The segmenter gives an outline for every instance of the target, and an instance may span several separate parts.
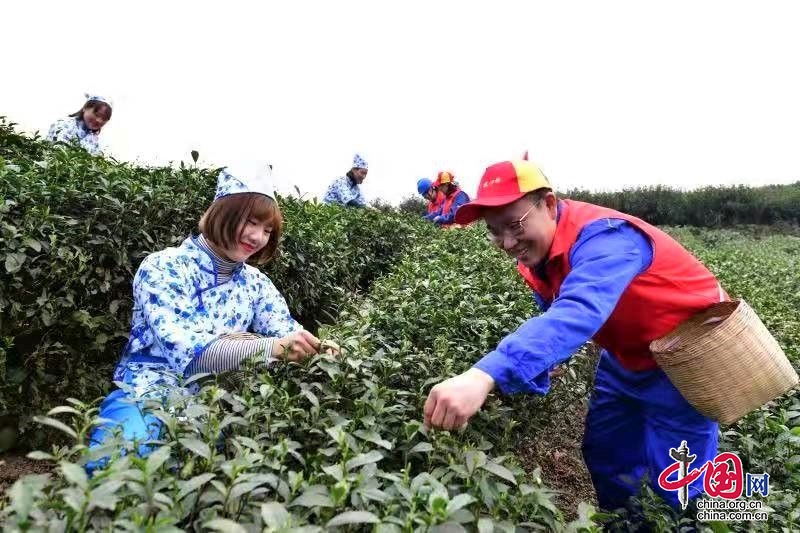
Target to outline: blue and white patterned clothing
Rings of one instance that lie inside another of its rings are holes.
[[[162,385],[176,385],[178,375],[183,375],[191,361],[223,334],[251,332],[269,337],[282,337],[303,328],[291,315],[285,300],[268,277],[256,268],[242,262],[228,281],[220,282],[211,256],[198,245],[197,238],[190,236],[178,247],[171,247],[151,254],[143,260],[134,278],[133,286],[134,306],[130,338],[114,374],[114,379],[133,387],[135,396],[158,397],[162,391]]]
[[[338,178],[331,183],[324,196],[323,201],[326,204],[354,205],[362,207],[366,206],[366,201],[358,184],[347,175]]]
[[[49,130],[46,138],[50,141],[71,143],[76,142],[91,155],[101,155],[98,133],[89,130],[81,119],[74,117],[68,117],[59,120],[52,124]]]

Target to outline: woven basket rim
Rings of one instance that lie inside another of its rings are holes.
[[[730,327],[732,320],[738,320],[742,322],[740,330],[746,326],[747,317],[742,315],[749,306],[743,299],[732,299],[728,301],[717,302],[682,322],[668,333],[650,343],[650,351],[654,354],[671,354],[684,349],[689,345],[707,340],[718,333],[720,327],[724,325]],[[706,326],[702,325],[707,320],[718,317],[720,319]],[[686,333],[695,330],[693,335],[686,335]]]

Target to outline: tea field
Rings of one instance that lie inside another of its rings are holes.
[[[131,453],[134,444],[118,440],[92,453],[84,445],[97,414],[97,401],[110,386],[111,369],[128,332],[131,277],[143,255],[184,238],[212,196],[216,174],[210,169],[142,169],[18,135],[11,125],[0,122],[0,401],[3,429],[14,434],[7,453],[24,454],[48,467],[48,473],[23,476],[5,491],[0,517],[7,531],[318,531],[327,530],[393,532],[430,531],[795,531],[800,519],[800,400],[790,395],[721,430],[721,449],[738,452],[748,473],[769,472],[768,523],[707,524],[669,511],[645,490],[634,516],[597,514],[579,453],[583,410],[591,387],[595,350],[589,344],[573,358],[547,397],[504,397],[494,394],[465,430],[458,432],[428,431],[421,424],[423,403],[432,384],[466,369],[518,325],[538,311],[510,259],[490,245],[480,227],[442,232],[411,215],[383,210],[351,211],[285,198],[280,199],[287,220],[283,254],[266,269],[305,326],[342,345],[347,353],[222,376],[195,376],[202,392],[190,398],[176,394],[166,403],[145,406],[165,423],[166,432],[145,460]],[[731,295],[748,300],[800,369],[800,238],[759,228],[707,229],[671,227],[665,228],[711,267]],[[108,452],[116,457],[89,479],[81,465]]]

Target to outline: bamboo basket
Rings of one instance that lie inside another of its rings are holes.
[[[754,410],[786,393],[798,384],[798,374],[777,342],[751,307],[743,300],[734,300],[716,304],[686,321],[665,336],[652,342],[649,347],[658,364],[681,394],[702,414],[723,424],[732,424]]]

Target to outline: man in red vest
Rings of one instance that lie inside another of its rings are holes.
[[[480,409],[490,391],[496,387],[504,394],[523,393],[546,394],[550,386],[550,372],[591,339],[602,349],[586,424],[583,452],[602,509],[611,510],[626,506],[629,497],[637,494],[641,478],[646,474],[653,489],[672,505],[678,507],[678,492],[661,490],[656,482],[660,473],[674,462],[669,451],[686,441],[695,459],[690,468],[698,468],[717,455],[718,424],[699,413],[687,402],[658,367],[649,350],[649,342],[670,332],[681,322],[727,296],[712,273],[676,241],[661,230],[637,218],[596,205],[556,197],[547,178],[529,160],[499,162],[487,168],[480,181],[476,199],[459,208],[454,220],[461,225],[484,219],[491,239],[517,262],[518,271],[531,289],[543,314],[528,320],[504,339],[469,370],[432,387],[423,410],[426,426],[450,429],[462,427]],[[689,486],[689,500],[703,492],[702,480]]]

